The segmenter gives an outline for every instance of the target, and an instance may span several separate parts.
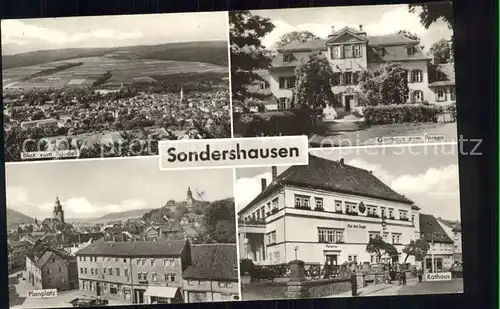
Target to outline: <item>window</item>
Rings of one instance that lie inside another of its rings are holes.
[[[342,229],[322,228],[318,228],[318,241],[321,243],[343,243],[344,241],[344,230]]]
[[[338,46],[332,46],[330,50],[330,58],[333,59],[338,59],[342,58],[342,52],[341,46],[337,45]]]
[[[266,89],[266,85],[265,82],[261,81],[259,84],[259,89],[261,90],[265,90]]]
[[[424,98],[423,97],[423,92],[419,90],[416,90],[412,92],[413,96],[412,95],[413,101],[413,103],[418,103],[423,102]]]
[[[323,198],[315,198],[315,208],[322,209],[323,209]]]
[[[155,265],[155,259],[151,259],[150,262],[152,267],[153,266]]]
[[[338,212],[342,212],[342,201],[338,200],[335,200],[335,211]]]
[[[295,207],[298,208],[310,208],[310,197],[301,195],[295,195]]]
[[[124,276],[127,277],[129,276],[128,271],[128,270],[126,267],[124,270]]]
[[[269,252],[268,255],[269,261],[273,262],[271,261],[273,261],[273,256],[272,252]]]
[[[348,255],[348,262],[357,262],[357,255]]]
[[[103,274],[106,275],[107,273],[107,268],[104,268],[103,270]]]
[[[194,281],[190,280],[188,280],[188,285],[193,286],[194,285]]]
[[[91,268],[91,275],[94,275],[94,270],[95,269]]]
[[[113,275],[113,273],[112,268],[110,268],[108,269],[109,275]]]
[[[403,95],[403,98],[402,99],[404,103],[408,102],[409,98],[409,92],[405,92]]]
[[[409,47],[405,50],[407,50],[407,55],[414,55],[415,53],[415,48],[413,47]]]
[[[157,280],[158,282],[158,277],[157,273],[152,273],[152,281],[156,282]]]
[[[450,99],[451,101],[455,101],[456,99],[456,92],[455,87],[451,87],[450,90]]]
[[[344,81],[345,85],[354,85],[355,83],[355,77],[354,79],[355,74],[352,72],[345,72],[344,75]]]
[[[367,205],[367,215],[370,216],[374,217],[378,215],[377,213],[378,207],[373,205]]]
[[[265,207],[261,207],[260,212],[261,210],[261,217],[264,218],[265,218]]]
[[[344,48],[344,58],[353,58],[353,46],[351,45],[345,45]]]
[[[400,220],[408,220],[408,212],[404,210],[400,210],[399,212],[399,216]]]
[[[385,218],[387,214],[386,213],[386,208],[385,207],[381,207],[381,214],[382,218]]]
[[[446,101],[446,93],[445,89],[439,88],[441,89],[437,89],[436,94],[436,101],[440,102],[445,101]]]
[[[115,272],[116,276],[120,276],[120,269],[118,268],[114,269],[116,270],[116,274]]]
[[[340,85],[342,84],[342,77],[341,79],[342,74],[340,73],[334,73],[333,78],[333,86]]]
[[[291,62],[295,59],[294,58],[292,54],[284,54],[283,57],[283,61],[286,62]]]
[[[282,89],[291,89],[295,87],[295,76],[289,76],[287,77],[279,77],[279,88]]]
[[[146,259],[142,259],[142,266],[145,266],[146,264]]]
[[[279,262],[280,260],[280,252],[278,251],[276,252],[274,252],[274,254],[275,262]]]
[[[417,68],[417,70],[413,70],[411,71],[410,82],[415,83],[423,82],[422,81],[422,77],[423,75],[422,70],[418,70]]]
[[[361,45],[357,44],[358,45],[354,45],[354,56],[355,58],[359,58],[362,57],[361,49]]]
[[[87,274],[87,268],[85,268],[84,271],[85,274]]]
[[[200,281],[199,279],[198,284],[201,286],[205,284],[205,281],[201,280]]]
[[[175,282],[176,280],[176,275],[174,274],[170,274],[170,280],[171,282]]]
[[[414,225],[415,221],[415,215],[412,215],[412,222]]]
[[[284,110],[286,109],[286,105],[287,99],[286,97],[281,97],[280,99],[279,97],[278,106],[278,110]]]
[[[399,233],[392,233],[392,244],[401,244],[401,234]]]
[[[279,199],[277,198],[276,198],[272,200],[272,205],[273,209],[278,209],[278,203]]]
[[[388,240],[389,233],[387,232],[383,232],[383,233],[382,237],[385,242],[389,241]]]
[[[390,219],[394,219],[394,209],[393,208],[389,208],[389,217]]]
[[[273,232],[270,232],[266,234],[267,236],[267,243],[268,245],[273,244],[277,243],[276,242],[276,231],[271,231]]]
[[[369,233],[369,239],[372,239],[376,237],[374,236],[380,236],[380,232],[372,231],[367,233]]]
[[[84,269],[82,268],[80,268],[80,274],[83,274],[84,273]]]
[[[346,212],[349,213],[357,213],[357,207],[356,203],[345,202],[346,206]]]
[[[58,272],[62,272],[62,267],[59,267],[58,270]]]
[[[127,261],[127,259],[125,258],[123,258],[123,262],[126,263]]]

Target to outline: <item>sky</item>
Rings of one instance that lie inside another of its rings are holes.
[[[322,38],[326,38],[331,31],[332,25],[337,31],[346,26],[349,26],[359,30],[359,25],[363,25],[363,30],[370,36],[383,35],[396,33],[400,30],[407,30],[420,36],[422,45],[428,50],[433,43],[443,38],[450,39],[453,31],[449,29],[446,24],[440,21],[433,24],[429,29],[425,29],[420,23],[418,12],[414,13],[410,13],[407,4],[399,4],[397,5],[361,6],[308,8],[278,10],[258,10],[252,11],[252,14],[270,18],[275,25],[275,29],[262,40],[263,45],[269,48],[278,40],[280,36],[286,33],[294,31],[302,31],[307,30]]]
[[[159,171],[158,157],[143,158],[91,160],[80,160],[36,163],[6,164],[6,193],[7,207],[19,211],[28,216],[40,218],[51,217],[56,196],[58,196],[62,204],[67,218],[79,218],[98,217],[108,213],[138,209],[160,208],[165,205],[168,200],[185,201],[187,188],[191,187],[194,199],[211,201],[233,197],[234,175],[232,169],[194,170],[188,171]]]
[[[105,47],[160,44],[172,42],[206,41],[215,40],[228,40],[228,17],[227,12],[203,12],[199,13],[184,13],[139,15],[101,16],[75,17],[33,19],[1,20],[2,55],[46,49]]]
[[[309,152],[313,155],[336,161],[343,157],[346,164],[371,171],[377,177],[387,185],[400,194],[404,195],[421,208],[421,212],[430,214],[450,220],[460,220],[459,182],[458,165],[458,150],[455,146],[445,145],[424,147],[400,147],[396,148],[390,147],[373,148],[341,149],[335,148],[314,150]],[[271,168],[236,169],[235,201],[238,209],[243,209],[261,190],[261,179],[266,177],[268,185],[271,180]],[[287,166],[277,167],[278,175],[288,168]]]

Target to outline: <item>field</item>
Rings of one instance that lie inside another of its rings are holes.
[[[162,60],[138,59],[121,59],[116,57],[104,55],[105,56],[94,57],[76,58],[68,60],[52,62],[40,65],[7,69],[3,70],[3,89],[60,88],[67,86],[73,86],[90,85],[107,71],[111,72],[113,82],[122,83],[130,83],[138,80],[136,78],[144,78],[154,81],[154,76],[170,75],[186,73],[206,73],[210,72],[219,73],[229,72],[227,67],[207,63],[197,62]],[[69,63],[83,62],[82,65],[69,68],[45,76],[33,78],[26,81],[21,81],[22,78],[36,73],[43,70]]]

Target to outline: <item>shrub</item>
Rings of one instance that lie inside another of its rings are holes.
[[[438,106],[419,104],[402,104],[398,105],[389,105],[369,106],[365,107],[363,111],[367,124],[383,124],[408,123],[437,122],[439,114],[442,114],[442,108]]]
[[[295,110],[291,111],[274,111],[254,113],[247,113],[233,118],[234,124],[235,134],[245,136],[243,137],[270,136],[307,135],[312,131],[313,121],[315,114],[310,110]]]

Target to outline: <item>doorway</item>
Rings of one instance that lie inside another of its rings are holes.
[[[101,285],[100,283],[96,283],[96,294],[98,297],[101,296]]]
[[[345,101],[344,107],[346,112],[351,112],[354,104],[354,95],[345,95],[344,98],[344,103]]]
[[[144,303],[144,296],[145,290],[141,290],[137,289],[136,291],[135,289],[135,303],[142,304]]]
[[[330,265],[338,265],[338,262],[337,255],[332,254],[328,254],[325,256],[327,263],[328,261]]]

